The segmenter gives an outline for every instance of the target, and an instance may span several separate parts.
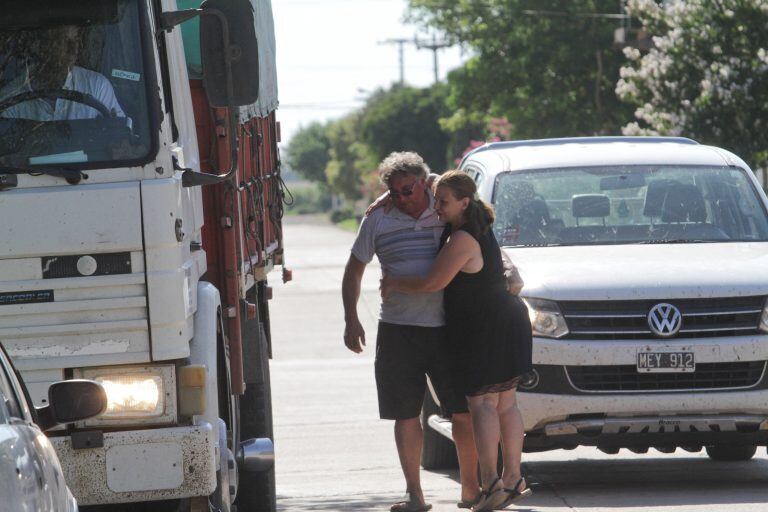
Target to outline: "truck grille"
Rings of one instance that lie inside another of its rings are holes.
[[[643,339],[656,338],[648,326],[647,315],[657,303],[666,302],[678,307],[682,315],[682,327],[675,337],[682,338],[744,335],[758,332],[759,320],[765,300],[764,296],[722,298],[619,301],[563,301],[558,303],[565,318],[569,329],[568,339]]]
[[[566,372],[570,381],[575,388],[582,391],[610,392],[623,391],[666,391],[746,388],[756,386],[762,378],[765,368],[766,361],[752,361],[750,362],[704,363],[697,364],[695,372],[683,373],[639,373],[634,365],[595,366],[565,366]]]

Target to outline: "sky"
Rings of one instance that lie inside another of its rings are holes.
[[[281,123],[282,141],[284,146],[299,128],[315,121],[323,121],[340,117],[363,104],[366,95],[380,87],[387,87],[399,80],[398,46],[379,43],[391,38],[432,37],[429,33],[403,21],[407,4],[406,0],[273,0],[272,5],[275,24],[279,100],[278,119]],[[430,50],[417,50],[413,44],[406,44],[405,49],[405,80],[407,84],[420,87],[431,85],[434,81],[433,54]],[[444,79],[447,71],[460,65],[466,58],[458,47],[439,50],[439,78]]]

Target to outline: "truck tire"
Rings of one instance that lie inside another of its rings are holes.
[[[712,461],[748,461],[755,455],[757,446],[753,445],[715,445],[706,447],[706,452]]]
[[[240,396],[240,439],[266,437],[274,440],[273,430],[271,392],[268,349],[263,324],[260,328],[258,343],[258,360],[263,378],[256,383],[248,383],[244,395]],[[239,472],[239,480],[237,497],[235,503],[239,511],[246,512],[276,512],[276,504],[275,467],[265,472]]]
[[[428,424],[428,419],[431,415],[440,413],[440,409],[433,398],[429,389],[427,389],[425,395],[424,401],[421,414],[421,420],[423,431],[423,443],[421,457],[421,464],[423,468],[428,470],[439,469],[453,469],[458,468],[458,461],[455,447],[453,442],[431,428]]]

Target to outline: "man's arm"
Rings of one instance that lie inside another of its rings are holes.
[[[365,333],[358,316],[357,311],[357,303],[360,295],[361,283],[366,265],[351,253],[349,259],[346,265],[342,283],[342,294],[345,316],[345,323],[344,342],[348,349],[356,353],[361,353],[365,344]]]

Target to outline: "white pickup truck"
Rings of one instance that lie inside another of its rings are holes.
[[[694,452],[704,449],[714,460],[747,460],[768,443],[768,379],[764,378],[768,353],[768,199],[747,164],[733,153],[683,138],[597,137],[491,143],[466,155],[460,167],[476,180],[481,196],[496,208],[495,236],[520,270],[526,285],[521,294],[529,308],[534,335],[533,348],[534,373],[518,394],[526,429],[525,451],[540,451],[589,445],[611,454],[624,447],[641,454],[652,448],[669,454],[679,447]],[[452,449],[437,432],[450,436],[449,422],[434,414],[434,405],[428,399],[423,419],[434,428],[426,429],[425,466],[438,467],[450,459]]]

